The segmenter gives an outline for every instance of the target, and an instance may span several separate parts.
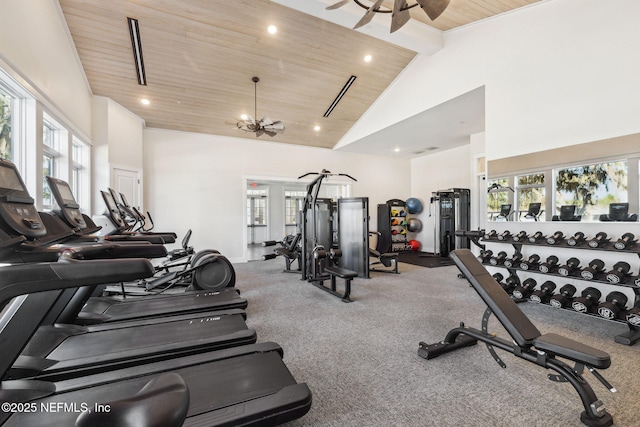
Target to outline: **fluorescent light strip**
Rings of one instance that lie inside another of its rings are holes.
[[[129,27],[134,59],[138,81],[139,85],[147,85],[142,52],[142,48],[140,38],[139,28],[137,19],[127,17]]]
[[[347,81],[346,83],[332,103],[324,114],[323,117],[328,117],[340,101],[350,87],[353,83],[357,77],[352,75]]]

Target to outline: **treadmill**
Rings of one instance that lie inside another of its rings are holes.
[[[239,296],[237,289],[229,287],[213,291],[191,291],[178,294],[151,295],[134,299],[128,298],[124,300],[107,297],[92,297],[96,292],[96,286],[86,286],[78,289],[75,295],[69,298],[62,322],[67,323],[77,323],[70,320],[77,317],[82,324],[91,324],[181,314],[227,309],[246,309],[247,301]],[[0,224],[0,228],[12,230],[20,235],[31,238],[41,238],[47,235],[47,230],[34,205],[34,201],[30,196],[14,164],[8,161],[0,160]],[[219,265],[222,276],[222,283],[231,283],[225,276],[234,274],[232,264],[220,254],[208,254],[210,265]],[[65,256],[77,257],[77,252],[84,248],[69,247],[63,250]],[[152,248],[159,245],[142,244],[144,248]],[[166,252],[163,246],[159,246],[162,250]],[[131,245],[123,245],[125,249]]]
[[[225,425],[277,425],[300,417],[307,413],[311,405],[311,393],[306,384],[298,384],[282,361],[282,350],[276,343],[261,343],[180,357],[66,379],[40,377],[15,380],[5,379],[0,383],[0,404],[7,405],[9,410],[0,412],[0,426],[122,425],[133,420],[138,425],[220,426]],[[151,267],[147,260],[128,259],[49,263],[4,267],[0,292],[0,340],[3,350],[0,360],[0,376],[4,379],[45,315],[38,307],[49,306],[64,288],[76,287],[81,283],[95,284],[115,280],[131,280],[146,275]],[[12,405],[23,410],[10,411]]]

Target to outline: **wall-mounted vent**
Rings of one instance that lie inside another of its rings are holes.
[[[143,58],[138,21],[138,20],[133,18],[127,17],[130,34],[133,52],[134,60],[138,82],[141,85],[147,85],[146,77]]]
[[[328,117],[343,97],[354,82],[356,78],[357,77],[352,75],[347,81],[344,86],[331,104],[324,114],[323,117]]]

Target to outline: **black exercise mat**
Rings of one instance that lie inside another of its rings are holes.
[[[398,255],[398,261],[410,264],[431,268],[433,268],[445,266],[449,266],[454,264],[450,258],[437,256],[431,253],[423,252],[400,252]]]

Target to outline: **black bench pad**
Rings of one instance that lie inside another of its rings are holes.
[[[344,279],[351,279],[357,277],[358,273],[354,271],[345,268],[334,266],[328,266],[323,270],[327,273]]]
[[[610,357],[607,353],[576,341],[556,334],[549,333],[540,336],[534,340],[533,344],[537,349],[578,362],[601,369],[606,369],[611,365],[611,361]]]

